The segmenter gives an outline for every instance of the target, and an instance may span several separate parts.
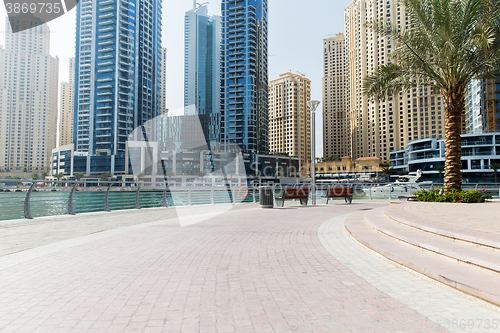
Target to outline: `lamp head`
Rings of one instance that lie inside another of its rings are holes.
[[[314,112],[319,104],[320,104],[320,102],[316,100],[311,100],[307,102],[307,104],[311,111]]]

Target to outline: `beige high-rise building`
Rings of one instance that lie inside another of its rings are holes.
[[[301,165],[305,165],[311,158],[311,112],[307,105],[307,101],[311,99],[311,84],[310,80],[301,75],[290,73],[280,74],[280,77],[269,84],[268,101],[269,122],[268,131],[269,150],[271,154],[276,153],[286,153],[290,156],[298,157],[301,161]]]
[[[75,84],[74,80],[75,76],[75,58],[71,57],[69,64],[69,82],[62,82],[61,85],[60,106],[59,129],[59,146],[62,146],[70,144],[73,142],[73,128],[74,112],[74,88]]]
[[[345,50],[344,34],[339,33],[334,36],[323,40],[323,52],[324,56],[323,67],[322,91],[323,95],[322,111],[323,121],[323,157],[327,157],[338,156],[336,157],[350,156],[350,134],[347,107],[348,91],[348,72],[347,59]]]
[[[167,58],[167,48],[161,48],[161,55],[160,86],[160,111],[161,115],[167,115],[168,111],[166,101],[167,97],[166,88],[166,80]]]
[[[58,72],[59,60],[49,55],[50,31],[46,24],[13,33],[8,20],[6,20],[5,37],[5,49],[0,49],[0,169],[8,170],[14,172],[27,172],[48,171],[50,166],[51,151],[56,147],[58,90]]]
[[[395,96],[391,96],[381,101],[370,100],[362,94],[362,80],[381,65],[390,63],[390,55],[396,46],[394,42],[385,37],[381,38],[366,27],[366,23],[373,20],[384,20],[389,21],[395,26],[403,29],[408,22],[402,6],[395,0],[353,0],[345,9],[345,41],[349,70],[349,91],[348,108],[351,136],[351,156],[355,159],[362,157],[376,156],[384,160],[389,160],[389,151],[402,149],[410,141],[421,138],[432,137],[442,137],[444,133],[443,102],[439,94],[435,95],[430,88],[413,89]]]

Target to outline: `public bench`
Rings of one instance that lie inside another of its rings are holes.
[[[406,199],[408,201],[417,201],[418,196],[414,195],[408,195],[404,196],[398,196],[398,199],[403,200],[401,199]]]
[[[281,196],[280,194],[276,195],[275,196],[276,203],[278,207],[282,207],[284,206],[284,202],[285,200],[294,199],[300,199],[301,206],[302,205],[307,205],[309,192],[309,188],[308,187],[304,187],[292,188],[286,187],[288,188],[284,188],[281,192]]]
[[[353,187],[335,186],[330,188],[329,188],[326,195],[324,197],[327,199],[326,202],[327,205],[330,198],[335,198],[342,197],[344,198],[346,203],[352,203],[353,193]]]

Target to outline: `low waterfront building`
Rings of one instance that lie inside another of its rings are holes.
[[[345,156],[338,161],[325,161],[316,163],[316,177],[324,179],[356,179],[366,181],[372,180],[377,178],[382,169],[380,165],[381,161],[378,157],[361,157],[353,161],[351,157]],[[311,173],[310,164],[308,164],[303,167],[302,176],[309,176]]]
[[[67,144],[69,145],[60,146],[52,150],[51,169],[51,176],[54,176],[56,174],[62,174],[65,178],[72,177],[77,173],[86,173],[87,169],[87,165],[92,162],[92,157],[87,154],[89,153],[74,151],[74,144]],[[104,171],[100,173],[106,173]]]
[[[201,186],[205,184],[217,184],[226,181],[237,184],[259,184],[265,182],[278,182],[285,177],[289,181],[300,176],[300,159],[296,157],[258,154],[232,149],[215,151],[202,146],[185,149],[178,148],[168,149],[156,142],[148,141],[127,141],[125,174],[114,174],[123,180],[134,180],[139,178],[147,184],[154,184],[162,187],[166,176],[169,184],[175,185],[196,183]],[[74,151],[74,145],[70,144],[52,150],[52,176],[59,173],[66,177],[71,177],[80,172],[85,173],[88,163],[96,163],[95,156],[91,156]]]
[[[463,182],[480,183],[494,182],[494,172],[489,166],[494,163],[500,163],[500,132],[495,133],[465,134],[461,134],[462,152],[462,176]],[[396,170],[405,170],[413,173],[420,169],[422,170],[422,180],[432,180],[436,182],[441,182],[444,176],[444,172],[440,171],[438,166],[445,164],[445,139],[428,138],[414,141],[409,143],[406,149],[390,152],[390,158],[391,166]]]

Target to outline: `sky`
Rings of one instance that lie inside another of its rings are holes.
[[[279,75],[290,71],[303,73],[311,82],[311,98],[322,102],[321,88],[322,70],[322,40],[332,35],[344,31],[344,8],[353,0],[268,0],[269,18],[268,44],[269,66],[269,80],[277,79]],[[184,15],[186,11],[192,9],[193,4],[192,0],[164,0],[163,4],[162,31],[162,47],[167,47],[167,107],[171,113],[179,114],[183,107],[184,21]],[[75,8],[64,15],[48,23],[51,33],[50,54],[59,58],[59,82],[69,81],[69,58],[75,55]],[[316,114],[316,156],[322,157],[322,132],[321,109],[321,103]],[[4,6],[0,6],[0,46],[5,44],[5,26],[6,12]],[[209,2],[209,14],[215,14],[220,15],[220,0]]]

